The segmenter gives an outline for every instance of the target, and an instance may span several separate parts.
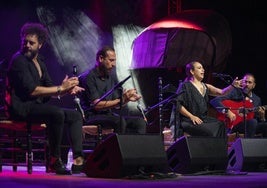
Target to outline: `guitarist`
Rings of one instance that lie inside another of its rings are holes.
[[[248,118],[244,121],[242,121],[235,125],[230,128],[229,133],[234,133],[236,132],[245,134],[245,137],[250,138],[254,137],[256,133],[262,132],[264,137],[266,134],[266,127],[265,123],[258,123],[261,122],[265,122],[265,108],[266,107],[262,106],[261,98],[254,93],[253,90],[255,88],[256,84],[255,76],[251,73],[247,73],[243,76],[241,88],[236,88],[226,95],[224,96],[220,96],[216,97],[210,101],[211,105],[220,113],[224,112],[226,117],[230,122],[234,122],[239,114],[234,112],[238,110],[227,106],[223,105],[223,101],[230,100],[242,103],[245,102],[251,102],[253,109],[249,108],[250,112],[253,111],[254,115],[252,118]],[[248,113],[247,116],[248,117]]]

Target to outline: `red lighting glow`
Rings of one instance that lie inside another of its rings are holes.
[[[195,24],[188,21],[180,20],[173,20],[169,19],[167,20],[163,20],[155,23],[151,25],[147,28],[147,30],[151,29],[160,28],[182,28],[193,29],[202,31],[204,29],[199,26]]]

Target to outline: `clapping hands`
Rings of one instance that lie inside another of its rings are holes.
[[[71,77],[69,78],[67,74],[62,82],[61,87],[63,93],[68,93],[72,95],[75,95],[85,90],[83,89],[85,88],[79,87],[79,82],[78,77]]]
[[[141,97],[141,95],[137,94],[137,93],[136,89],[132,88],[134,89],[124,90],[123,93],[123,104],[125,104],[129,102],[129,101],[134,102],[138,101]]]

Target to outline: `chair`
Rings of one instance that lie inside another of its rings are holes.
[[[110,128],[102,128],[102,126],[100,125],[96,125],[86,124],[82,127],[83,139],[83,151],[85,155],[85,158],[88,158],[89,155],[93,153],[94,149],[100,144],[101,144],[105,137],[106,137],[114,132],[114,129]]]
[[[174,104],[173,104],[170,117],[169,123],[169,127],[171,127],[173,133],[173,137],[174,141],[182,136],[184,136],[184,134],[186,134],[181,126],[180,113],[177,113],[176,107],[176,103]]]
[[[34,162],[33,157],[33,152],[43,152],[45,155],[44,159],[47,172],[49,163],[48,157],[48,144],[47,139],[46,128],[45,124],[40,124],[24,121],[4,120],[0,120],[0,129],[4,130],[8,133],[0,139],[1,143],[0,158],[0,172],[2,172],[2,165],[7,164],[5,165],[10,165],[13,167],[13,171],[17,171],[17,168],[20,164],[18,160],[18,153],[25,153],[27,166],[27,170],[28,174],[32,174],[33,162]],[[44,131],[44,136],[33,138],[32,135],[33,131]],[[38,142],[44,145],[42,149],[39,148],[33,149],[33,142]],[[26,138],[26,149],[22,148],[19,143],[23,138]],[[5,159],[10,162],[6,162],[4,157],[3,156],[4,152],[12,154],[10,159]],[[17,134],[20,133],[26,133],[26,136],[22,134],[22,135]]]
[[[27,164],[27,170],[28,174],[32,174],[33,160],[33,152],[44,152],[46,169],[48,172],[48,151],[47,132],[45,124],[28,122],[29,121],[18,121],[10,119],[7,111],[8,106],[8,102],[10,99],[8,94],[9,90],[7,82],[7,70],[3,68],[0,72],[0,129],[2,129],[1,133],[0,144],[0,173],[2,170],[2,165],[10,165],[13,167],[13,171],[17,171],[17,168],[20,164],[18,160],[18,153],[25,153],[25,160]],[[39,137],[32,137],[32,133],[36,131],[45,133]],[[33,142],[43,144],[42,148],[33,148]],[[26,139],[26,149],[22,147],[23,143],[23,138]],[[5,158],[6,154],[12,155]]]
[[[113,133],[114,131],[114,129],[110,128],[102,128],[102,126],[100,125],[94,125],[86,124],[82,127],[83,137],[83,144],[85,149],[84,151],[85,153],[89,153],[93,151],[96,146],[102,142],[103,138],[104,137],[108,135]]]

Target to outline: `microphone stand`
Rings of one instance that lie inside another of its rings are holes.
[[[177,97],[184,92],[180,92],[180,93],[177,94],[177,93],[174,94],[158,103],[151,107],[149,107],[143,111],[147,112],[145,113],[149,113],[149,112],[154,110],[156,108],[161,105],[164,105],[170,103],[173,98]]]
[[[141,113],[146,124],[147,127],[149,125],[144,111],[142,106],[140,102],[138,102],[137,108]]]
[[[123,94],[123,89],[121,85],[119,88],[118,86],[118,88],[120,99],[119,107],[120,111],[119,110],[120,114],[119,112],[120,120],[120,131],[122,134],[122,108]]]
[[[80,104],[80,99],[76,94],[74,97],[74,102],[76,105],[76,110],[80,112],[82,116],[83,120],[83,121],[87,121],[85,119],[85,115],[83,110]],[[77,66],[75,65],[73,65],[73,76],[77,76]]]
[[[172,112],[174,111],[174,139],[173,137],[174,141],[175,142],[177,138],[177,112],[176,114],[177,106],[177,101],[175,101],[173,105]]]
[[[175,134],[174,132],[175,136],[174,137],[176,141],[177,136],[176,130],[177,131],[176,125],[177,127],[176,123],[177,119],[176,107],[177,101],[173,99],[179,96],[183,93],[185,92],[183,91],[178,92],[180,93],[176,93],[172,95],[158,103],[151,107],[148,107],[145,111],[146,113],[150,113],[149,112],[154,110],[156,108],[160,106],[163,108],[165,105],[169,104],[169,103],[174,101],[175,102],[174,106],[175,106],[173,110],[175,110],[174,119],[175,123],[174,127],[175,125]]]
[[[158,112],[159,110],[159,134],[162,135],[163,123],[163,119],[162,110],[163,106],[161,103],[159,106]],[[159,98],[159,104],[163,99],[162,84],[162,77],[160,77],[158,78],[158,82]]]
[[[175,100],[173,105],[173,109],[172,109],[174,112],[174,142],[176,141],[177,137],[177,111],[176,113],[177,109],[177,100]],[[182,93],[184,92],[182,91],[181,90],[182,84],[182,80],[179,80],[179,83],[177,91],[179,91],[179,92],[176,97],[177,97]],[[180,117],[180,112],[179,115]],[[180,123],[181,125],[181,120]],[[180,124],[179,127],[181,126]]]
[[[243,115],[244,131],[244,138],[248,137],[247,136],[247,127],[246,116],[247,112],[245,108],[245,103],[246,105],[245,101],[246,103],[246,94],[240,90],[238,91],[241,91],[243,99],[242,98],[243,102],[243,105],[242,112],[241,112]]]
[[[138,105],[137,103],[137,108],[141,113],[146,124],[146,126],[148,126],[148,122],[146,116],[144,112],[144,110],[139,100],[137,101]],[[135,89],[136,87],[135,83],[134,78],[132,80],[132,82]],[[132,72],[130,72],[131,76],[134,77],[132,76]]]

